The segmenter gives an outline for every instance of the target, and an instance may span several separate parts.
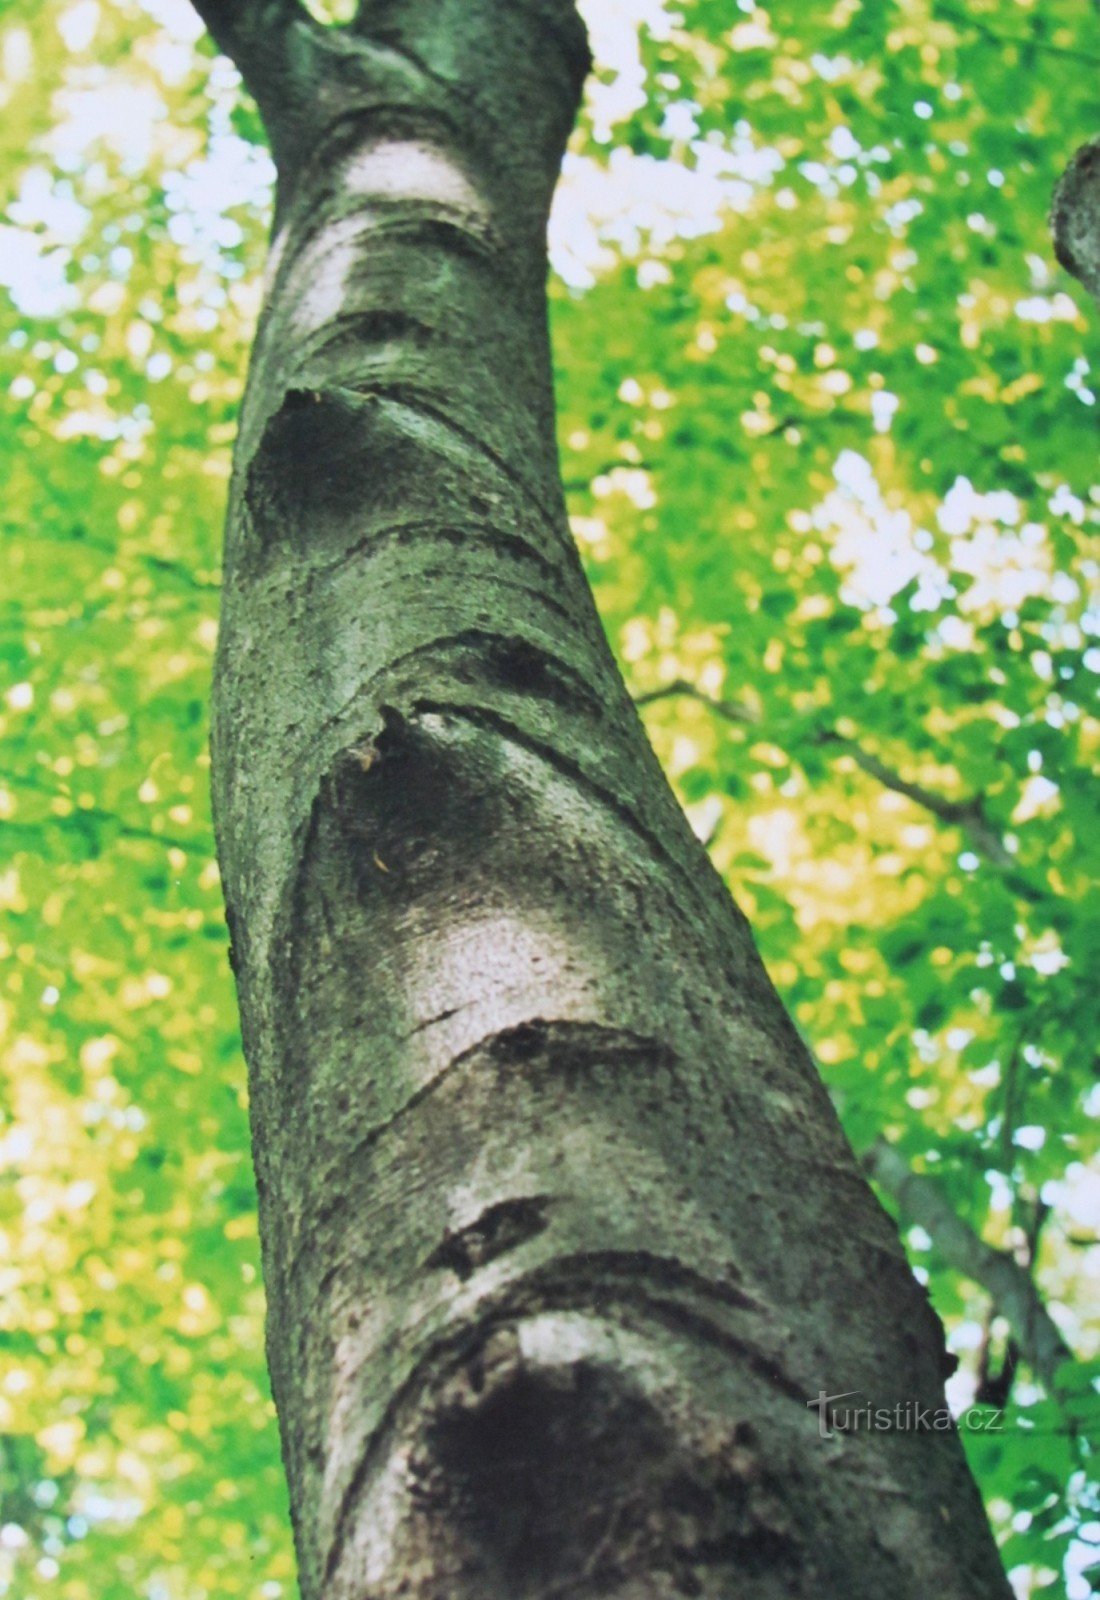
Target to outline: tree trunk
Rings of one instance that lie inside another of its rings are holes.
[[[224,604],[214,692],[215,812],[247,1055],[269,1314],[268,1342],[306,1600],[526,1600],[667,1597],[1003,1596],[1007,1589],[953,1431],[840,1432],[819,1424],[818,1392],[859,1392],[847,1405],[942,1407],[943,1336],[889,1223],[858,1172],[821,1083],[764,972],[746,925],[680,814],[619,679],[569,535],[558,474],[545,298],[545,217],[588,59],[572,0],[366,0],[354,25],[322,29],[286,0],[198,0],[216,41],[236,58],[264,113],[280,177],[267,294],[240,425],[226,541]]]

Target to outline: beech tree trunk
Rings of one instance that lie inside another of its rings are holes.
[[[943,1334],[884,1214],[858,1171],[822,1085],[757,956],[750,932],[676,806],[617,673],[569,534],[558,471],[545,298],[545,217],[589,58],[572,0],[365,0],[354,24],[324,29],[288,0],[196,0],[217,43],[234,57],[262,108],[280,177],[266,298],[241,419],[228,523],[213,732],[216,822],[248,1065],[269,1318],[268,1340],[305,1600],[543,1600],[875,1596],[979,1600],[1008,1592],[955,1432],[864,1431],[823,1440],[815,1396],[857,1391],[845,1404],[943,1406]]]

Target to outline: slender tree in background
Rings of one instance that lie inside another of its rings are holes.
[[[269,1315],[268,1343],[306,1600],[711,1596],[1002,1596],[1006,1583],[955,1433],[897,1429],[823,1438],[815,1395],[847,1393],[844,1405],[942,1407],[943,1336],[889,1223],[860,1176],[817,1074],[762,969],[750,933],[675,804],[616,671],[568,532],[557,465],[544,288],[547,209],[589,59],[571,0],[367,0],[346,28],[321,28],[290,0],[196,0],[216,42],[235,59],[263,114],[280,177],[268,285],[236,447],[214,709],[215,811],[250,1075]]]

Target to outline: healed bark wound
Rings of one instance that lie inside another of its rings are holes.
[[[557,467],[544,286],[546,213],[588,58],[570,0],[371,0],[347,29],[322,29],[289,6],[201,0],[215,38],[235,55],[265,112],[281,177],[268,283],[234,464],[214,713],[216,819],[249,1067],[269,1318],[269,1355],[288,1472],[305,1600],[546,1600],[557,1597],[1002,1596],[1003,1578],[955,1437],[880,1433],[822,1442],[810,1400],[820,1391],[861,1391],[871,1404],[942,1404],[943,1337],[886,1219],[858,1173],[820,1082],[762,969],[748,930],[676,807],[616,671],[569,536]]]

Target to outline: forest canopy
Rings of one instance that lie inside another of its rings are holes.
[[[554,207],[550,241],[559,434],[571,519],[613,647],[691,822],[752,924],[769,971],[816,1057],[851,1140],[893,1211],[960,1364],[947,1389],[955,1414],[997,1413],[997,1426],[962,1433],[1017,1593],[1087,1597],[1100,1531],[1088,1446],[1100,1419],[1095,1056],[1100,1033],[1096,679],[1100,671],[1096,307],[1053,258],[1046,216],[1059,173],[1097,126],[1100,18],[1091,0],[773,0],[588,0],[595,69]],[[208,703],[230,451],[259,298],[274,173],[254,107],[185,0],[6,0],[0,15],[0,447],[5,585],[0,601],[0,1031],[0,1592],[19,1600],[275,1600],[295,1594],[290,1529],[267,1375],[245,1081],[209,812]]]

